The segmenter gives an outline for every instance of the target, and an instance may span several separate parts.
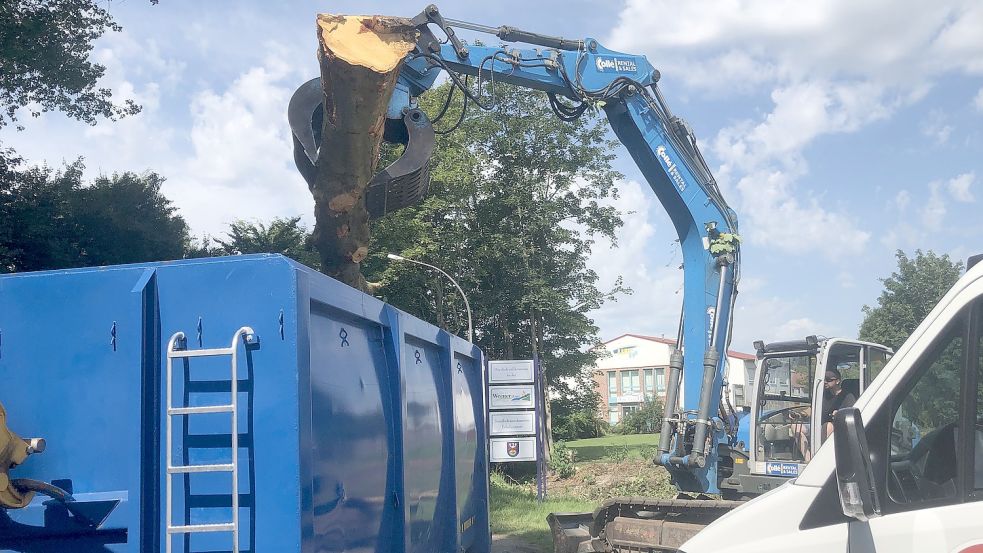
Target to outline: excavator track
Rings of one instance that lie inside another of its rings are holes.
[[[549,515],[547,519],[553,535],[554,553],[653,553],[674,552],[686,541],[712,522],[744,502],[714,499],[708,496],[668,500],[639,497],[617,497],[607,500],[593,513],[556,513]]]

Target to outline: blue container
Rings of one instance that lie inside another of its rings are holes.
[[[11,477],[55,482],[73,493],[80,507],[95,509],[119,501],[99,529],[82,523],[60,504],[39,496],[25,509],[0,511],[0,551],[41,552],[198,552],[233,551],[235,534],[240,552],[488,552],[490,547],[483,360],[476,346],[281,256],[258,255],[0,276],[0,401],[6,406],[8,427],[23,437],[44,437],[48,448],[11,471]],[[233,473],[239,496],[237,532],[227,531],[233,516]],[[236,401],[232,402],[231,351],[237,360]],[[168,535],[168,478],[171,482],[171,526],[179,528]],[[234,474],[232,420],[238,424]],[[168,416],[168,364],[172,368],[170,412]],[[215,356],[190,357],[200,349],[214,350]],[[245,326],[244,339],[232,339]]]

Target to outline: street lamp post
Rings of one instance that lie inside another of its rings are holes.
[[[472,315],[468,299],[463,290],[459,285],[456,280],[447,273],[438,267],[419,261],[390,253],[386,256],[391,260],[398,261],[404,261],[424,266],[439,272],[449,279],[453,284],[462,297],[466,307],[468,322],[468,338],[469,342],[474,342],[473,332]]]

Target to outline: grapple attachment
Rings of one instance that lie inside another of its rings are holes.
[[[365,201],[370,217],[374,219],[421,201],[428,191],[430,182],[430,160],[435,146],[435,134],[428,116],[420,108],[410,107],[403,110],[401,119],[387,118],[383,137],[386,142],[405,145],[402,156],[374,176],[366,186]],[[316,164],[319,156],[323,118],[323,96],[319,78],[315,78],[300,86],[289,101],[288,117],[293,137],[295,164],[309,186],[313,188],[316,178]]]

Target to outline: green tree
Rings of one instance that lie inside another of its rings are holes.
[[[494,90],[495,106],[491,111],[469,110],[455,133],[439,135],[432,173],[431,193],[422,203],[373,222],[371,254],[366,266],[367,278],[382,281],[384,299],[407,311],[461,335],[466,323],[463,303],[446,278],[413,264],[388,263],[384,254],[391,252],[436,265],[456,277],[468,296],[474,315],[476,341],[491,359],[529,358],[535,354],[541,358],[550,395],[584,410],[595,411],[599,400],[589,371],[597,357],[597,328],[586,314],[623,289],[606,292],[597,289],[597,274],[587,266],[587,258],[597,238],[613,244],[622,221],[616,209],[602,205],[605,198],[616,197],[619,173],[611,167],[614,146],[607,138],[605,122],[589,116],[567,123],[554,116],[545,95],[497,83]],[[423,108],[435,113],[449,92],[445,84],[423,99]],[[457,119],[461,104],[456,101],[438,129]]]
[[[652,433],[658,432],[661,427],[662,419],[664,413],[662,403],[656,397],[645,401],[639,410],[629,413],[625,416],[621,423],[621,429],[624,434],[629,434]]]
[[[18,111],[26,108],[33,117],[43,112],[58,110],[75,119],[94,125],[99,117],[113,119],[138,112],[140,108],[128,99],[123,104],[113,104],[111,90],[97,86],[97,82],[104,74],[106,68],[89,60],[94,41],[108,31],[120,31],[121,27],[114,22],[112,16],[95,0],[6,0],[0,4],[0,128],[18,120]]]
[[[140,175],[125,173],[99,177],[88,186],[83,183],[83,164],[78,161],[57,172],[45,166],[10,172],[5,175],[5,186],[0,189],[0,273],[114,264],[180,258],[189,244],[188,226],[160,190],[164,179],[155,173]]]
[[[909,257],[900,249],[896,253],[899,268],[883,281],[884,287],[875,307],[863,306],[864,319],[859,330],[859,339],[883,344],[897,350],[943,296],[958,279],[963,270],[963,263],[951,261],[948,255],[938,255],[931,251],[916,250],[914,257]]]
[[[74,197],[73,213],[77,227],[78,245],[81,264],[89,266],[176,259],[182,258],[189,243],[189,227],[172,204],[160,191],[165,178],[152,172],[141,175],[129,172],[97,177],[91,185],[79,188]]]
[[[317,268],[319,264],[319,257],[311,242],[311,233],[300,222],[300,216],[285,218],[275,218],[268,224],[239,220],[231,224],[225,240],[215,239],[217,247],[209,249],[205,252],[210,255],[232,255],[256,253],[280,253],[306,265]]]

